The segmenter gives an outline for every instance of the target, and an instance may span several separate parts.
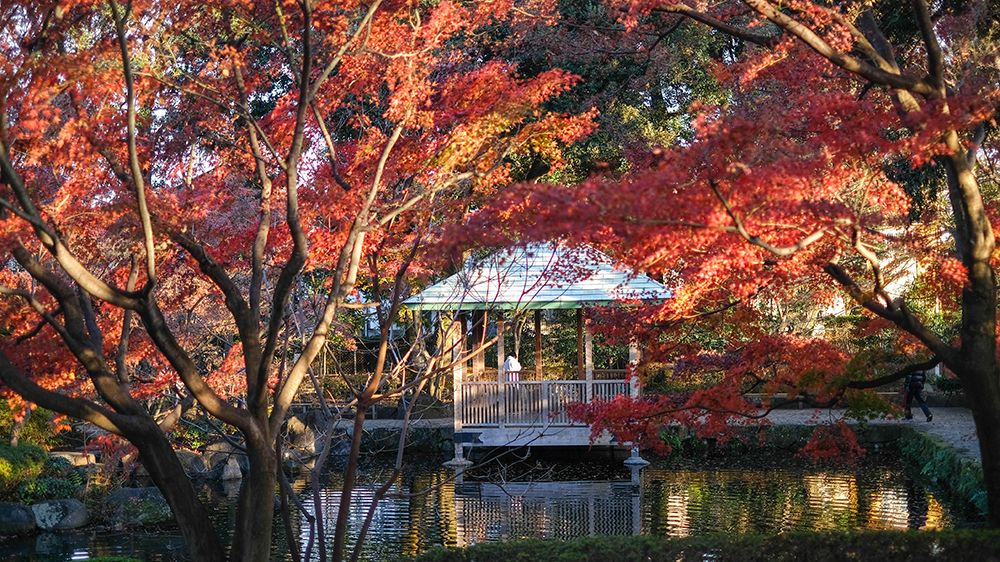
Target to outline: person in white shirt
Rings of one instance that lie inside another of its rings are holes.
[[[504,362],[504,369],[508,382],[515,382],[519,380],[519,376],[521,369],[521,365],[516,357],[512,356],[508,356]]]

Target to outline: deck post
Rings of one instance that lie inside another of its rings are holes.
[[[451,317],[451,323],[446,332],[446,338],[447,346],[451,349],[452,365],[453,387],[453,435],[457,435],[462,431],[464,411],[462,397],[462,388],[465,367],[464,354],[465,356],[464,320],[460,312],[455,312]],[[464,450],[462,442],[454,441],[455,457],[444,464],[453,468],[457,471],[473,464],[464,457]]]
[[[584,323],[584,372],[586,383],[586,400],[588,403],[593,401],[594,395],[593,389],[594,375],[593,348],[593,335],[591,330],[589,324]]]
[[[629,343],[628,362],[628,371],[627,375],[628,379],[630,395],[633,399],[637,399],[640,394],[640,382],[637,368],[640,358],[640,352],[637,341],[633,340]],[[638,446],[633,443],[631,447],[631,453],[629,458],[625,460],[624,464],[630,469],[632,483],[634,487],[639,487],[641,469],[651,464],[641,457]]]

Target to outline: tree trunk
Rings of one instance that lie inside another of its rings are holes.
[[[364,420],[368,409],[359,404],[355,418],[352,434],[352,443],[349,457],[344,470],[344,476],[334,535],[334,543],[331,558],[332,562],[343,562],[346,543],[346,533],[353,489],[356,478],[362,438],[364,430]]]
[[[230,559],[235,562],[267,562],[270,558],[275,492],[279,459],[276,458],[275,450],[264,439],[246,438],[250,470],[242,485],[237,510],[237,518]],[[295,544],[288,547],[295,548]]]
[[[1000,397],[990,397],[991,406],[984,413],[974,412],[984,475],[984,482],[987,494],[988,522],[991,528],[1000,528]]]
[[[957,373],[972,407],[980,446],[991,528],[1000,527],[1000,374],[996,353],[997,284],[991,262],[995,246],[994,236],[985,211],[979,186],[955,133],[946,136],[949,145],[954,152],[947,161],[949,191],[958,228],[962,230],[956,240],[961,258],[968,271],[968,284],[962,291],[961,347],[948,366]]]
[[[187,546],[191,559],[197,562],[218,562],[225,559],[224,551],[215,528],[206,510],[165,435],[161,432],[154,422],[149,420],[151,427],[142,429],[137,435],[127,435],[129,441],[136,445],[142,463],[168,503]]]

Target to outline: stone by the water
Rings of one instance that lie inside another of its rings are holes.
[[[36,525],[42,530],[66,530],[75,529],[85,526],[89,520],[89,514],[85,505],[77,499],[60,499],[40,502],[31,506]]]
[[[34,514],[31,508],[21,504],[9,502],[0,502],[0,534],[1,536],[30,534],[36,530],[36,526]]]

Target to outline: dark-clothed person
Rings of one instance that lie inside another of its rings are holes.
[[[926,373],[922,371],[908,374],[904,379],[904,391],[905,399],[906,419],[912,419],[912,413],[911,409],[913,400],[916,399],[917,403],[926,417],[928,422],[932,421],[933,416],[926,403],[923,394],[923,390],[926,380]]]

